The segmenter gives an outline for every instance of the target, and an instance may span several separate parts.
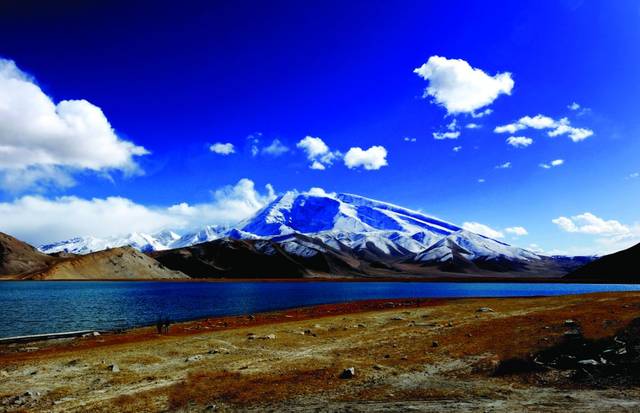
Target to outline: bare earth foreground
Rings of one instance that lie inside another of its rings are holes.
[[[0,346],[0,411],[121,411],[142,412],[165,411],[469,411],[640,411],[638,320],[640,316],[640,293],[608,293],[547,298],[373,301],[305,308],[252,316],[211,319],[171,326],[169,335],[159,335],[151,328],[73,339]],[[340,378],[344,370],[353,367],[354,377]]]

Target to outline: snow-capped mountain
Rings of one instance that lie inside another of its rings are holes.
[[[91,236],[76,237],[65,241],[42,245],[38,249],[42,252],[49,254],[63,252],[77,254],[86,254],[115,247],[130,246],[144,252],[164,250],[170,248],[173,243],[180,239],[179,235],[171,231],[163,231],[153,235],[135,232],[121,237],[116,236],[104,238],[99,238]]]
[[[391,257],[410,256],[417,262],[442,262],[452,257],[454,249],[470,260],[493,259],[536,260],[540,258],[537,254],[463,229],[457,225],[417,211],[351,194],[339,194],[286,192],[252,217],[238,225],[240,231],[261,237],[284,241],[288,235],[299,233],[315,237],[334,248],[345,246],[357,252],[362,250],[374,255]]]
[[[470,261],[500,259],[524,261],[537,260],[541,257],[532,252],[465,230],[450,222],[399,206],[351,194],[330,194],[317,190],[307,192],[290,191],[280,196],[259,211],[252,217],[232,227],[208,226],[180,237],[174,232],[166,231],[156,234],[133,233],[122,237],[99,238],[91,237],[81,237],[39,247],[42,252],[50,253],[62,251],[83,254],[108,248],[129,245],[145,252],[186,247],[223,238],[242,239],[267,239],[276,242],[290,254],[309,257],[322,252],[322,248],[315,244],[301,242],[294,234],[301,234],[311,237],[336,250],[348,249],[363,257],[403,258],[410,262],[425,264],[444,262],[456,256]]]

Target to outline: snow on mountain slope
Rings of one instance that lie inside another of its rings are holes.
[[[404,256],[417,253],[415,260],[421,262],[445,260],[452,255],[451,248],[464,251],[464,255],[468,260],[502,258],[528,261],[540,258],[535,253],[464,230],[456,225],[422,213],[384,202],[377,201],[351,194],[327,194],[287,192],[258,212],[255,216],[239,225],[242,231],[269,238],[298,233],[314,236],[335,249],[343,245],[358,251],[367,250],[390,256]]]
[[[174,240],[170,244],[166,244],[171,248],[179,248],[215,240],[224,236],[224,232],[228,229],[217,225],[210,226],[207,226],[196,232],[186,234]]]

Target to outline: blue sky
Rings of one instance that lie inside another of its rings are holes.
[[[640,194],[640,124],[638,98],[640,92],[640,6],[636,1],[573,1],[517,2],[291,2],[58,2],[48,5],[9,1],[0,6],[0,49],[6,80],[17,78],[38,88],[0,88],[0,147],[12,149],[0,158],[0,229],[36,243],[61,237],[126,229],[150,231],[161,225],[185,226],[233,220],[251,212],[269,198],[269,184],[276,192],[322,186],[326,191],[349,192],[421,210],[460,224],[465,223],[520,246],[573,254],[609,252],[640,241],[637,206]],[[53,105],[70,99],[70,108],[55,107],[55,115],[66,119],[66,129],[54,133],[27,110],[9,110],[1,102],[28,102],[48,95]],[[505,141],[511,136],[532,139],[530,146],[516,148]],[[167,208],[185,215],[204,211],[198,219],[167,218]],[[429,61],[430,77],[413,71]],[[218,154],[209,149],[218,142],[219,151],[233,147],[233,154]],[[289,150],[266,150],[276,139]],[[78,116],[91,120],[82,127],[70,122]],[[112,213],[117,217],[100,227],[101,216]],[[496,133],[494,128],[507,125],[519,130]],[[95,108],[100,108],[105,119],[96,119]],[[456,139],[434,139],[445,132]],[[115,133],[99,128],[107,121]],[[309,168],[315,162],[325,170]]]

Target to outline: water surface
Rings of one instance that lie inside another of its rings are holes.
[[[166,316],[177,322],[212,316],[236,315],[327,303],[334,303],[368,299],[459,297],[497,297],[555,295],[610,291],[640,291],[640,285],[521,283],[373,282],[159,282],[25,281],[0,281],[0,337],[81,330],[112,330],[153,324],[159,316]]]

